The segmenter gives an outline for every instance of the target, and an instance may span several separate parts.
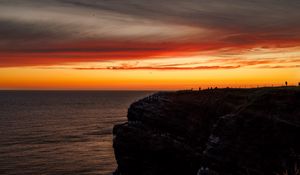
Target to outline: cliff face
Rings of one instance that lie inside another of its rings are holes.
[[[300,88],[266,88],[264,89],[219,89],[213,90],[158,93],[133,103],[128,110],[128,122],[114,127],[114,147],[118,168],[115,174],[130,175],[192,175],[209,173],[210,174],[273,174],[287,170],[292,173],[300,159]]]

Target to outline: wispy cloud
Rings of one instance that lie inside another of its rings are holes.
[[[113,66],[111,67],[101,68],[97,67],[83,68],[78,67],[73,69],[80,70],[207,70],[224,69],[235,69],[241,67],[239,66],[205,66],[187,67],[170,67],[172,66],[164,67],[145,67],[139,66],[129,67],[117,66]]]
[[[161,60],[134,61],[125,61],[127,62],[121,61],[105,62],[96,66],[88,66],[90,65],[82,66],[69,66],[64,68],[79,70],[113,70],[111,71],[118,70],[208,70],[229,69],[236,69],[245,67],[254,69],[259,68],[264,68],[268,69],[277,68],[295,68],[299,67],[300,60],[296,60],[272,59],[267,59],[269,58],[264,59],[256,60],[241,58],[221,59],[217,59],[211,58],[204,60],[191,62],[178,59],[172,59],[173,63],[166,64]],[[192,61],[194,59],[190,58],[192,59],[187,59]]]
[[[258,68],[275,69],[279,69],[288,68],[300,68],[300,65],[263,65],[265,66],[259,66]]]

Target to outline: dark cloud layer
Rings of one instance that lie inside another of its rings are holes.
[[[299,27],[300,23],[300,12],[299,14],[300,2],[297,0],[253,0],[249,1],[239,0],[216,0],[212,1],[202,0],[163,0],[165,1],[157,0],[148,1],[146,0],[119,0],[105,1],[89,0],[91,1],[83,0],[60,0],[59,3],[63,3],[80,7],[89,8],[97,10],[104,10],[136,16],[169,22],[180,23],[194,26],[217,27],[232,29],[241,29],[249,31],[260,29],[274,29],[273,27],[285,28],[289,25],[295,26],[295,25]]]
[[[34,0],[4,0],[0,2],[0,6],[12,6],[19,7],[47,9],[51,8],[55,9],[70,8],[75,10],[65,11],[57,11],[61,13],[75,13],[78,9],[94,15],[99,15],[98,18],[102,18],[100,11],[106,11],[118,14],[129,15],[135,17],[155,20],[167,23],[172,23],[195,26],[205,27],[224,30],[224,29],[237,30],[243,34],[253,31],[259,32],[264,31],[272,32],[276,31],[276,35],[281,35],[280,30],[288,29],[290,30],[294,28],[298,31],[300,24],[300,1],[296,0],[253,0],[249,1],[239,0],[216,0],[212,1],[202,0],[163,0],[165,1],[157,0],[106,0],[102,1],[96,0],[46,0],[42,1]],[[34,24],[30,27],[21,21],[19,25],[22,25],[25,31],[35,31],[34,28],[36,28],[37,33],[48,28],[41,29],[41,24]],[[15,31],[17,37],[19,31],[11,30],[12,35]],[[17,25],[16,22],[11,22],[10,26]],[[1,28],[8,26],[2,23]],[[65,21],[67,25],[69,21]]]
[[[253,0],[249,1],[237,0],[226,0],[228,1],[218,0],[211,1],[203,0],[188,0],[184,1],[178,0],[164,0],[166,1],[154,0],[150,1],[146,0],[113,0],[109,1],[87,0],[59,0],[58,3],[67,4],[81,7],[113,11],[121,13],[141,16],[149,18],[166,19],[174,19],[178,18],[184,21],[198,22],[201,26],[205,21],[212,24],[228,20],[236,24],[245,24],[261,22],[267,22],[271,24],[275,20],[279,20],[285,23],[287,23],[294,18],[299,17],[298,10],[300,5],[298,0],[285,0],[287,1],[279,0],[276,1],[272,0]],[[264,18],[254,18],[259,16]],[[286,19],[286,21],[282,21],[281,19]]]
[[[0,18],[0,40],[4,40],[9,41],[14,40],[18,40],[19,42],[23,40],[49,40],[58,39],[62,37],[67,37],[68,33],[60,28],[60,27],[53,24],[34,23],[18,21],[1,20]]]
[[[100,53],[99,60],[108,59],[116,59],[120,55],[129,59],[146,58],[150,56],[161,56],[168,52],[172,52],[167,56],[174,56],[173,53],[189,55],[197,51],[218,50],[230,47],[230,50],[239,51],[256,47],[275,48],[300,46],[300,0],[294,0],[212,0],[110,0],[3,0],[0,3],[0,57],[1,65],[13,65],[16,61],[5,64],[4,61],[9,62],[8,56],[12,55],[21,59],[23,54],[42,54],[33,58],[38,63],[48,55],[41,55],[59,53],[62,62],[76,53],[80,52],[82,57],[84,53]],[[71,43],[90,42],[91,41],[102,44],[90,45],[77,45],[73,47]],[[150,45],[144,44],[140,47],[132,47],[134,43],[138,45],[141,41]],[[104,52],[112,54],[100,56]],[[166,47],[162,42],[171,45]],[[113,41],[118,44],[106,43]]]

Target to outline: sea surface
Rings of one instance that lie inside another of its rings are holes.
[[[113,125],[127,121],[126,120],[127,109],[132,102],[152,93],[153,92],[131,91],[0,91],[0,175],[110,175],[116,169],[116,164],[112,147],[112,131]]]

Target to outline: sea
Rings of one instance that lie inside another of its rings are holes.
[[[111,175],[117,166],[112,145],[112,129],[114,125],[126,122],[126,117],[128,108],[131,103],[137,100],[153,93],[148,91],[0,91],[0,175]]]

